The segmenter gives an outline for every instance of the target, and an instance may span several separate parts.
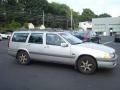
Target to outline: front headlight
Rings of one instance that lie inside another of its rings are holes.
[[[115,56],[115,54],[113,53],[105,53],[104,56],[104,58],[114,58]]]

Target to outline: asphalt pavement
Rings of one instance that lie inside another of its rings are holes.
[[[7,54],[7,40],[3,40],[5,41],[0,41],[0,90],[120,90],[120,60],[119,62],[120,57],[119,57],[118,58],[118,64],[115,68],[110,70],[106,69],[101,69],[97,70],[94,74],[90,75],[85,75],[80,73],[75,70],[73,66],[57,64],[40,62],[36,61],[33,61],[31,65],[23,66],[25,65],[20,65],[15,62],[15,59]],[[118,56],[120,56],[120,43],[114,43],[112,37],[105,37],[103,38],[102,39],[102,43],[103,43],[108,46],[112,47],[117,50],[116,51],[118,55]],[[108,42],[110,43],[105,43]]]

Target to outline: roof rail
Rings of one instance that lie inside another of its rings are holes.
[[[48,32],[52,31],[50,32],[56,32],[65,31],[63,29],[53,28],[47,28],[45,29],[20,29],[17,31],[50,31]]]

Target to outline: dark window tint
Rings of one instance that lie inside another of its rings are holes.
[[[43,34],[39,33],[32,33],[29,39],[29,43],[32,43],[43,44]]]
[[[29,33],[15,33],[13,36],[12,41],[15,42],[26,42],[26,40],[28,36]]]
[[[47,34],[46,37],[46,44],[51,45],[56,45],[60,46],[61,44],[62,43],[66,43],[62,40],[64,39],[61,39],[58,35],[54,34]]]

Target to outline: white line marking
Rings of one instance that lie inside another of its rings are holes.
[[[106,45],[104,44],[108,44],[114,41],[109,41],[111,42],[106,42],[102,44]]]

